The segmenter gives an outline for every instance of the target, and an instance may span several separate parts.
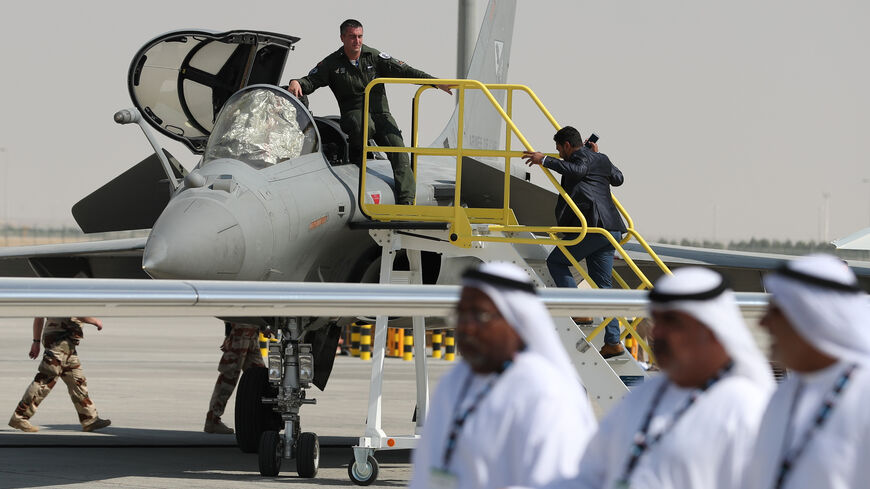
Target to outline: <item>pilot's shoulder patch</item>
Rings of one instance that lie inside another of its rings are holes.
[[[313,75],[317,73],[318,71],[318,67],[316,66],[310,70],[309,75]]]
[[[391,59],[391,55],[388,55],[390,54],[384,52],[380,52],[379,55],[381,58],[386,59]]]

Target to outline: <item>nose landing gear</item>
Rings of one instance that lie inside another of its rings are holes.
[[[306,399],[306,392],[314,378],[314,358],[311,345],[298,342],[303,334],[298,318],[281,318],[276,341],[270,342],[266,370],[260,373],[260,387],[266,379],[266,388],[259,389],[253,403],[261,406],[265,414],[268,425],[262,422],[257,426],[262,431],[258,433],[245,433],[246,440],[256,436],[260,475],[273,477],[278,475],[283,459],[296,459],[297,472],[301,478],[312,478],[316,476],[319,465],[319,440],[315,433],[301,431],[299,411],[303,404],[316,404],[316,399]],[[237,420],[237,426],[246,425]]]

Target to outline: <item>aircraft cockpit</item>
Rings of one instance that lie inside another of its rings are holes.
[[[260,169],[321,150],[313,118],[298,100],[285,91],[274,87],[261,85],[249,87],[233,95],[226,103],[217,118],[205,148],[202,163],[203,167],[215,159],[228,158],[242,161],[256,169]]]

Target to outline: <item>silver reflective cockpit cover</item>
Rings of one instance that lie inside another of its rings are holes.
[[[307,120],[308,116],[304,109],[298,108],[288,97],[273,89],[265,88],[253,88],[230,99],[219,116],[207,145],[203,158],[203,166],[214,159],[229,158],[243,161],[255,168],[264,168],[286,160],[299,157],[304,152],[311,152],[313,140],[306,144],[306,136],[297,119]],[[315,134],[309,130],[309,138]]]
[[[240,30],[219,33],[199,30],[181,30],[164,34],[146,43],[133,58],[128,75],[128,86],[132,101],[145,119],[160,132],[187,145],[195,153],[202,153],[215,122],[215,117],[229,98],[240,89],[257,84],[276,85],[279,81],[289,52],[298,38],[276,33]]]

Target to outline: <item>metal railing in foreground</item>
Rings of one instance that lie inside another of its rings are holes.
[[[0,278],[0,317],[18,318],[84,316],[121,317],[170,317],[329,316],[375,316],[379,315],[444,317],[455,308],[459,298],[460,286],[422,285],[410,287],[406,285],[326,283],[105,279]],[[539,296],[552,316],[604,315],[632,317],[645,315],[648,307],[647,292],[637,290],[581,290],[546,288],[539,290]],[[761,293],[736,293],[737,301],[745,318],[755,320],[762,316],[767,305],[769,295]]]

